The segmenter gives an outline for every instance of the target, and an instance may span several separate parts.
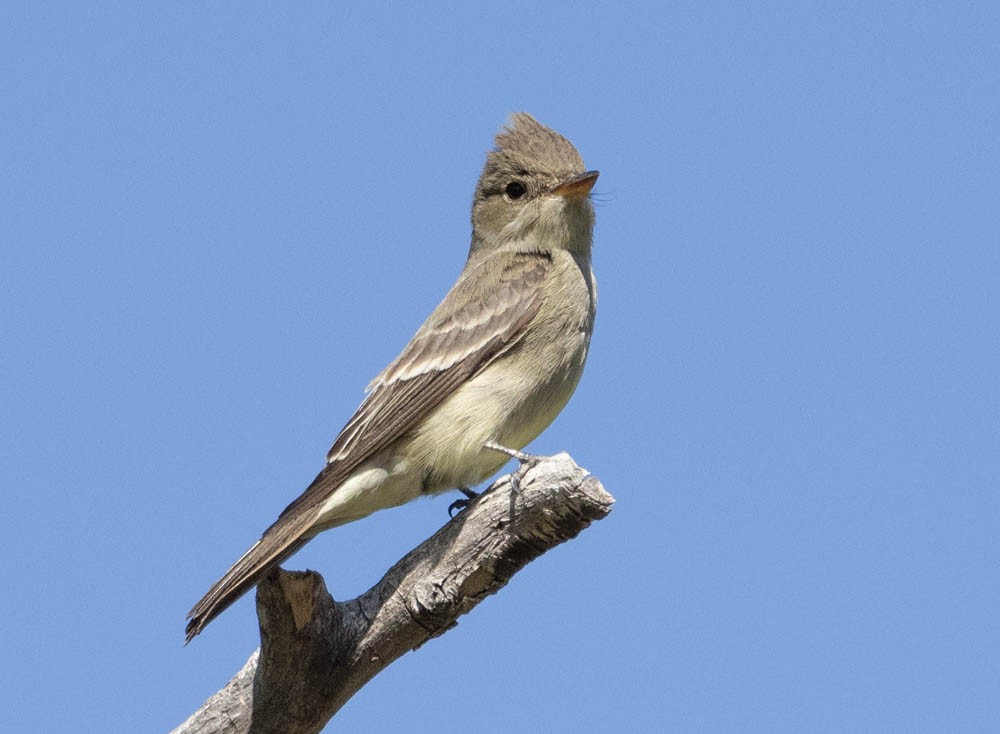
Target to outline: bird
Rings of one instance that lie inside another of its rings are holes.
[[[475,188],[471,212],[472,235],[466,262],[456,282],[396,358],[369,383],[363,401],[335,439],[320,473],[188,612],[185,631],[186,645],[210,622],[319,533],[423,496],[458,489],[473,497],[470,488],[486,480],[546,428],[568,402],[582,376],[596,316],[597,292],[591,261],[595,212],[589,195],[600,172],[586,169],[574,144],[527,113],[518,112],[498,131]]]

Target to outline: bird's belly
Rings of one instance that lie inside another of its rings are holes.
[[[318,532],[363,518],[378,510],[401,505],[414,499],[421,494],[421,477],[411,470],[406,461],[393,456],[392,452],[383,452],[362,464],[329,496],[320,509],[312,531]]]
[[[555,418],[570,398],[580,378],[586,351],[585,339],[581,339],[579,350],[575,350],[555,369],[543,370],[532,364],[524,364],[521,355],[496,361],[464,385],[429,416],[414,435],[405,453],[425,473],[424,492],[435,493],[458,487],[472,487],[497,472],[510,459],[503,454],[483,447],[485,443],[493,441],[511,449],[521,449],[540,434]]]

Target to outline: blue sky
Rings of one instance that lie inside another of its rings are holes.
[[[509,112],[526,109],[573,140],[599,178],[595,257],[601,300],[588,369],[572,403],[531,449],[544,454],[566,449],[618,498],[612,516],[530,566],[447,634],[388,668],[346,706],[335,721],[343,730],[512,732],[684,731],[689,732],[998,731],[1000,524],[1000,309],[1000,11],[988,4],[529,4],[510,2],[490,7],[303,4],[6,4],[0,12],[0,248],[0,484],[5,502],[2,624],[7,636],[0,690],[0,730],[168,731],[227,681],[257,645],[252,600],[244,598],[184,649],[183,614],[310,480],[369,379],[394,356],[459,273],[468,244],[470,196],[486,150]],[[447,519],[444,496],[383,513],[316,539],[287,566],[320,570],[337,599],[353,598]]]

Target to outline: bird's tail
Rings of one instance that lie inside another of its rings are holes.
[[[217,581],[187,615],[186,636],[185,644],[191,641],[205,626],[259,582],[271,571],[305,544],[310,538],[293,533],[279,520],[234,564],[224,576]]]
[[[302,495],[290,504],[252,547],[217,581],[187,615],[186,643],[191,641],[205,626],[259,582],[272,570],[302,547],[322,528],[316,525],[321,511],[323,500],[342,483],[349,472],[356,468],[358,461],[350,462],[332,462],[326,465]]]

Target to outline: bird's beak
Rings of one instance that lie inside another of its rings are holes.
[[[599,171],[595,170],[572,176],[561,182],[551,189],[551,193],[560,196],[570,198],[587,196],[594,185],[599,175]]]

